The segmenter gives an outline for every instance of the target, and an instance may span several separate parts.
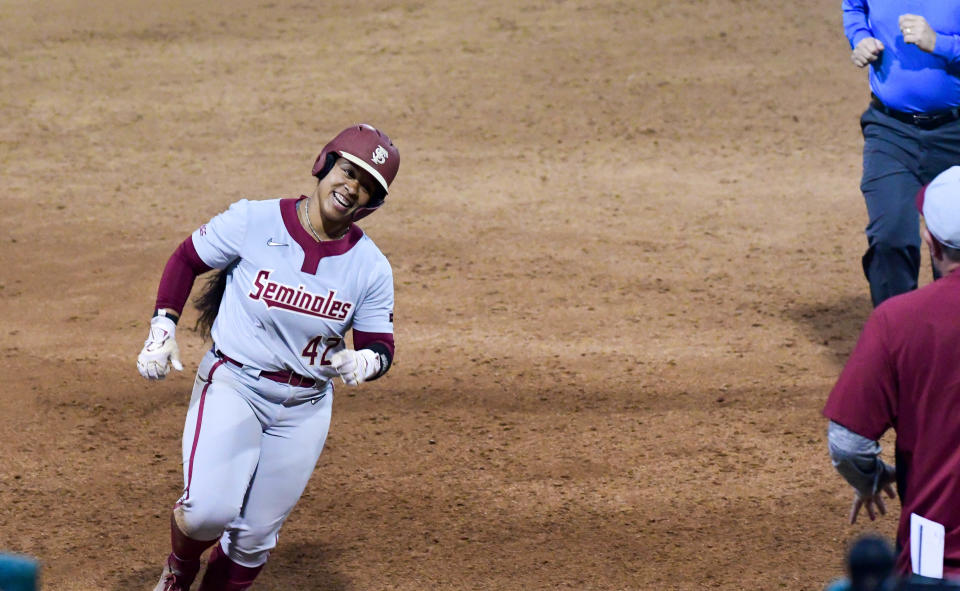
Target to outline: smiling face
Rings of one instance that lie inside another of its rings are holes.
[[[338,227],[350,223],[353,214],[357,209],[365,206],[370,203],[379,186],[378,182],[365,170],[342,157],[338,157],[332,168],[319,182],[316,190],[316,194],[321,216],[325,226]]]

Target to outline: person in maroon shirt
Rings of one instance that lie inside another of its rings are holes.
[[[924,220],[923,239],[942,278],[920,289],[888,299],[873,311],[822,412],[829,419],[828,436],[830,456],[835,467],[856,491],[849,520],[853,524],[862,508],[872,520],[886,512],[883,496],[895,497],[892,485],[895,481],[902,507],[897,533],[897,570],[902,576],[919,572],[918,565],[911,565],[911,513],[936,522],[945,527],[943,574],[947,579],[960,579],[960,269],[960,166],[953,166],[939,175],[917,194],[917,205]],[[881,461],[878,441],[891,426],[896,432],[895,467]]]

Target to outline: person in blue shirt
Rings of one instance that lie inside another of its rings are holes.
[[[918,190],[945,169],[960,162],[960,0],[917,0],[910,2],[890,0],[842,0],[844,30],[852,49],[851,60],[858,68],[868,67],[871,101],[860,120],[864,141],[861,189],[866,202],[869,222],[866,228],[868,247],[862,261],[874,306],[895,295],[917,288],[921,257],[918,214],[913,201]]]

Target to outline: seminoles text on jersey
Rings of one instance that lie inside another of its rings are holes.
[[[248,294],[251,299],[261,301],[269,308],[279,308],[311,316],[342,321],[348,316],[350,310],[353,306],[352,302],[336,300],[336,290],[329,290],[326,296],[314,294],[304,289],[303,284],[295,288],[270,280],[271,270],[260,270],[253,282],[253,290]]]

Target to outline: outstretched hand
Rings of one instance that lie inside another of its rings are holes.
[[[853,492],[853,505],[850,509],[850,526],[857,522],[857,516],[862,508],[867,510],[867,514],[871,522],[877,518],[877,513],[883,515],[887,515],[887,507],[883,501],[883,497],[884,493],[892,499],[897,498],[897,493],[893,492],[893,480],[897,477],[891,474],[888,479],[882,484],[875,494],[868,496],[862,496],[857,492]]]

